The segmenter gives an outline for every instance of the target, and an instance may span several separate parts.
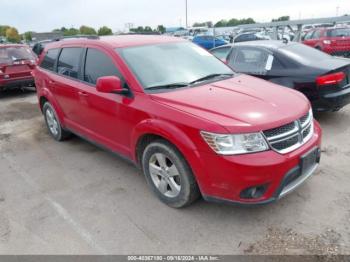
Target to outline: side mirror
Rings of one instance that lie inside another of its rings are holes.
[[[105,76],[97,79],[96,88],[98,92],[105,93],[125,94],[129,94],[129,90],[127,89],[122,87],[122,84],[120,78],[116,76]]]

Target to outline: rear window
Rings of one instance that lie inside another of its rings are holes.
[[[294,44],[286,45],[286,46],[279,49],[280,52],[298,62],[298,63],[306,65],[313,64],[317,61],[327,59],[331,56],[323,52],[311,47],[302,44],[298,44],[296,43]]]
[[[13,62],[23,60],[35,60],[35,56],[34,55],[29,47],[2,47],[4,48],[0,48],[0,63],[12,64]]]
[[[338,28],[340,29],[336,29],[328,30],[327,32],[327,36],[330,37],[350,37],[350,28]]]
[[[71,48],[63,48],[60,55],[58,62],[57,70],[59,74],[70,77],[74,78],[78,78],[79,66],[83,49],[81,48],[77,48],[73,47]]]
[[[40,66],[41,67],[48,70],[53,71],[54,71],[54,68],[56,60],[58,55],[59,49],[51,49],[49,50],[48,50]]]

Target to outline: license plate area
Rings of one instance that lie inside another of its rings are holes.
[[[315,165],[317,165],[320,161],[320,150],[319,148],[315,148],[307,153],[301,157],[301,175],[306,174],[313,169]]]

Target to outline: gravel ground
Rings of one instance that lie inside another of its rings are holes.
[[[350,254],[350,107],[345,108],[339,112],[319,114],[317,118],[324,129],[323,154],[320,168],[311,179],[291,195],[274,204],[255,208],[245,208],[207,203],[201,200],[186,209],[178,210],[172,209],[159,202],[148,189],[143,177],[131,164],[76,137],[62,143],[55,142],[48,135],[41,115],[37,106],[35,93],[12,91],[0,93],[0,254],[196,254]]]

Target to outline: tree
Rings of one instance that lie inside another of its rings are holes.
[[[20,35],[19,34],[17,29],[13,27],[11,27],[6,30],[6,37],[9,42],[16,43],[20,41],[21,39]]]
[[[229,21],[222,19],[224,20],[221,20],[216,23],[215,23],[214,27],[226,27],[228,22]]]
[[[154,30],[149,26],[145,26],[144,31],[145,32],[151,32]]]
[[[63,32],[64,36],[72,36],[77,35],[81,32],[77,29],[75,28],[72,28],[68,29],[64,31]]]
[[[6,25],[0,25],[0,36],[2,36],[6,37],[6,30],[10,28],[10,26]]]
[[[98,30],[98,35],[102,36],[105,35],[112,35],[113,33],[111,29],[106,26],[102,26],[104,27],[100,27]]]
[[[290,20],[290,16],[282,16],[276,19],[272,19],[272,22],[285,21],[289,21]]]
[[[193,27],[209,27],[209,28],[213,27],[213,23],[212,21],[208,21],[206,22],[197,22],[193,24]]]
[[[24,35],[24,40],[28,42],[32,41],[32,32],[28,31],[29,32],[25,32]]]
[[[159,33],[164,34],[166,32],[166,28],[162,25],[158,25],[157,30]]]
[[[94,28],[83,25],[82,25],[79,30],[81,34],[86,35],[95,35],[97,34],[95,29]]]

